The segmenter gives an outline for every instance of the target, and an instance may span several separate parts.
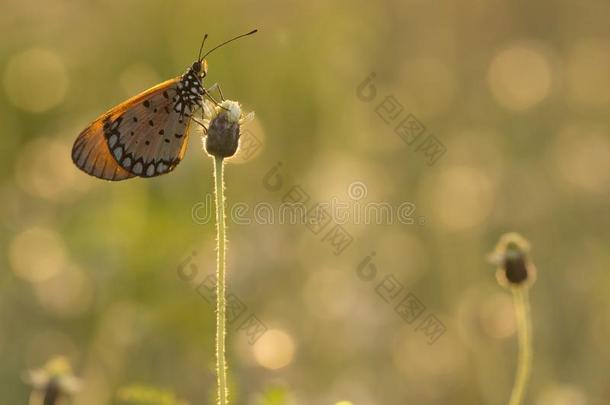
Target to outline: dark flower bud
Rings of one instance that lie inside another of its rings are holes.
[[[507,254],[504,260],[504,266],[506,277],[508,281],[514,284],[519,284],[523,282],[527,279],[528,275],[528,271],[526,266],[525,259],[522,254],[518,253],[516,254]]]
[[[71,367],[65,358],[61,357],[57,357],[49,361],[42,369],[32,370],[26,375],[25,379],[33,388],[32,399],[33,403],[41,403],[44,405],[58,405],[61,398],[69,396],[79,390],[81,383],[79,379],[73,375]]]
[[[218,106],[211,110],[211,116],[205,139],[205,148],[208,154],[217,157],[225,158],[233,156],[237,150],[239,142],[241,124],[252,117],[253,113],[248,114],[246,117],[242,117],[241,107],[237,101],[225,100]]]
[[[496,276],[499,283],[506,287],[528,287],[532,285],[536,278],[536,271],[535,267],[531,261],[529,255],[530,246],[526,239],[516,233],[507,233],[501,237],[494,251],[490,256],[491,262],[497,266]]]

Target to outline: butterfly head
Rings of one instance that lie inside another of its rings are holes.
[[[203,79],[207,74],[208,67],[207,62],[205,59],[201,59],[203,60],[198,60],[193,63],[191,67],[191,70],[197,75],[201,78]]]

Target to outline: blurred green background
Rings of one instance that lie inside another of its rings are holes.
[[[228,331],[228,354],[232,395],[235,404],[393,405],[398,404],[506,404],[513,381],[517,348],[510,293],[497,285],[487,255],[504,231],[520,231],[532,244],[539,277],[531,293],[535,346],[533,375],[526,403],[538,405],[598,405],[610,403],[610,275],[608,268],[610,165],[610,3],[601,0],[573,1],[318,1],[45,1],[4,0],[0,20],[0,168],[0,404],[27,404],[31,389],[21,381],[25,371],[40,367],[53,355],[67,356],[83,384],[73,404],[122,404],[116,393],[124,386],[139,384],[167,390],[194,405],[214,402],[214,309],[196,290],[215,267],[215,227],[192,217],[205,211],[213,188],[212,161],[201,149],[200,133],[192,133],[186,158],[171,175],[108,184],[75,169],[69,156],[73,140],[91,120],[121,101],[161,81],[183,73],[194,60],[204,31],[212,45],[256,27],[260,32],[210,55],[207,83],[221,82],[225,95],[257,113],[251,134],[264,146],[226,166],[228,203],[279,205],[295,184],[310,195],[308,205],[333,199],[354,205],[349,185],[365,185],[360,203],[415,204],[414,225],[387,220],[385,224],[344,223],[353,242],[338,256],[325,238],[301,224],[229,224],[228,287],[247,309]],[[406,144],[393,130],[406,114],[413,114],[447,149],[433,166],[422,151]],[[409,291],[425,305],[425,314],[409,324],[393,308]],[[405,108],[400,117],[388,125],[377,114],[379,104],[390,94]],[[447,329],[432,345],[417,325],[429,313],[437,317]],[[268,330],[252,345],[238,323],[253,313]],[[378,295],[378,286],[389,274],[405,287],[390,304]],[[357,97],[357,87],[374,71],[376,98],[368,103]],[[357,274],[358,267],[371,254],[377,274],[368,282]],[[191,282],[183,281],[177,271],[182,262],[197,273]],[[264,181],[280,161],[277,192]]]

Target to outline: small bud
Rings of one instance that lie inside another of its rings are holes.
[[[527,240],[517,233],[507,233],[502,236],[496,246],[494,251],[490,256],[490,261],[497,266],[496,277],[500,285],[507,287],[525,287],[529,288],[535,281],[536,277],[536,269],[529,256],[530,245]]]
[[[242,115],[241,107],[238,102],[230,100],[225,100],[218,105],[212,108],[208,105],[206,109],[209,111],[209,123],[205,140],[205,148],[208,154],[216,157],[220,157],[224,158],[232,156],[236,153],[240,136],[240,128],[243,123],[253,117],[253,112],[244,117]]]
[[[33,396],[39,399],[39,401],[45,405],[58,405],[61,398],[68,396],[79,390],[81,384],[79,379],[73,375],[71,367],[67,360],[62,357],[57,357],[50,360],[42,369],[30,370],[24,379],[28,383],[33,386]]]

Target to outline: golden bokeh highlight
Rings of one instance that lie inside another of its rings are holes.
[[[295,344],[293,338],[287,333],[278,329],[269,329],[257,340],[253,347],[253,351],[254,357],[258,364],[263,367],[271,370],[275,370],[283,368],[289,365],[293,360],[295,352]]]
[[[515,333],[516,327],[513,304],[511,297],[503,292],[498,292],[488,297],[481,304],[479,308],[479,317],[483,331],[490,336],[498,339],[510,337]]]
[[[553,169],[569,184],[583,191],[594,193],[603,193],[610,190],[610,134],[604,125],[593,123],[580,122],[567,125],[560,129],[552,148]]]
[[[549,95],[552,85],[552,71],[549,60],[541,51],[534,47],[523,45],[513,45],[499,52],[491,61],[488,72],[488,83],[493,96],[500,105],[511,110],[524,110],[532,107],[539,103]]]
[[[119,76],[119,81],[124,94],[127,97],[131,97],[142,92],[155,85],[163,81],[156,71],[151,66],[144,64],[133,64],[125,69]]]
[[[534,405],[588,405],[589,402],[585,393],[578,386],[563,384],[555,384],[550,386],[545,387],[534,403]]]
[[[452,231],[463,230],[481,224],[490,214],[494,199],[492,183],[485,172],[472,167],[462,166],[453,166],[444,170],[427,184],[425,191],[427,201],[432,210],[431,218],[434,225],[440,226]]]
[[[473,126],[458,129],[450,135],[450,139],[445,144],[449,152],[445,158],[448,164],[459,166],[474,166],[483,171],[493,181],[499,181],[503,175],[507,162],[503,143],[497,140],[506,136],[496,128],[479,127]]]
[[[392,349],[394,362],[397,368],[407,377],[415,380],[426,379],[427,375],[439,376],[450,375],[460,368],[465,359],[464,353],[456,349],[458,342],[449,336],[445,335],[440,339],[431,345],[426,342],[424,335],[415,333],[412,328],[404,327],[397,335]]]
[[[406,97],[401,94],[394,94],[400,103],[410,103],[404,107],[412,111],[417,111],[418,117],[432,117],[444,111],[453,102],[457,88],[457,83],[454,71],[452,69],[453,65],[441,59],[427,57],[421,58],[410,59],[403,65],[400,80],[403,85]]]
[[[55,231],[40,227],[33,227],[18,234],[11,242],[9,249],[9,257],[11,268],[15,274],[27,281],[35,283],[45,281],[61,273],[65,268],[67,264],[67,258],[65,248],[62,239]]]
[[[52,329],[44,329],[37,332],[28,339],[26,343],[25,356],[25,361],[29,369],[33,369],[38,367],[55,356],[64,356],[72,360],[77,360],[80,354],[80,350],[71,337],[67,334],[58,330]]]
[[[610,103],[610,76],[608,73],[610,70],[610,40],[599,38],[590,38],[577,41],[571,48],[567,56],[566,70],[567,94],[570,100],[577,104],[585,107],[596,106],[608,106]]]
[[[418,403],[440,403],[441,394],[438,389],[439,384],[460,385],[464,380],[464,375],[459,372],[464,366],[467,356],[464,351],[459,349],[460,343],[448,333],[432,344],[428,344],[424,335],[420,332],[415,332],[413,326],[405,326],[396,335],[391,347],[392,363],[387,365],[394,373],[398,373],[401,379],[410,385],[408,391],[412,397],[418,398]]]
[[[15,173],[17,182],[22,189],[30,194],[53,202],[73,200],[85,190],[90,183],[74,166],[70,158],[72,146],[71,142],[49,137],[40,137],[29,143],[24,147],[17,160]],[[60,156],[65,158],[59,159]]]
[[[356,297],[352,280],[353,275],[340,270],[326,268],[319,271],[311,273],[303,289],[303,296],[304,302],[311,316],[327,320],[338,319],[346,317],[355,303]]]
[[[28,49],[12,57],[7,64],[3,79],[6,94],[11,102],[17,107],[28,112],[41,113],[54,108],[64,100],[69,84],[68,74],[62,58],[56,53],[50,50],[42,49]]]
[[[396,263],[400,263],[401,281],[408,284],[421,275],[421,269],[425,269],[429,262],[427,255],[420,254],[427,251],[427,247],[418,235],[416,229],[412,232],[406,232],[403,230],[387,229],[376,238],[379,242],[374,262],[380,270],[385,269],[396,269]],[[414,224],[407,225],[413,227],[425,226],[427,218],[418,214],[416,209],[414,217]]]
[[[84,314],[89,308],[93,299],[93,285],[89,277],[81,270],[72,266],[59,274],[45,281],[35,284],[34,289],[35,294],[42,307],[47,312],[59,318],[75,318]]]

